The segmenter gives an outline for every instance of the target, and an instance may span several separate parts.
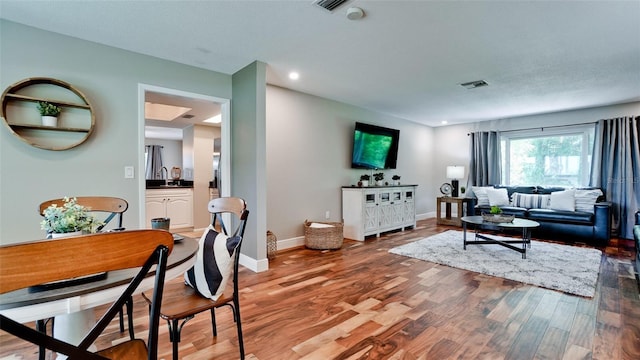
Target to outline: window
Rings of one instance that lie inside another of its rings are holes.
[[[529,185],[579,187],[588,185],[589,179],[595,126],[591,124],[577,126],[548,128],[533,130],[506,132],[500,134],[501,148],[502,183],[509,185]]]

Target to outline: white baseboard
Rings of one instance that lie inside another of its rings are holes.
[[[252,271],[257,273],[267,271],[269,268],[269,264],[268,259],[257,260],[250,257],[241,253],[239,260],[239,264],[247,268]]]
[[[423,220],[431,218],[435,218],[436,216],[436,211],[432,211],[434,212],[430,212],[422,214],[417,214],[416,217],[417,220]]]
[[[277,241],[277,249],[279,250],[283,250],[297,247],[304,246],[305,245],[304,236],[301,236],[297,237],[288,239],[280,240]]]

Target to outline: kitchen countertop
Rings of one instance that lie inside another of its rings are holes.
[[[146,189],[176,189],[193,188],[193,185],[149,185],[151,186],[146,186]]]

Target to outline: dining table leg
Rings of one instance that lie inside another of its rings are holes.
[[[56,316],[55,317],[53,332],[54,337],[74,345],[78,345],[84,337],[92,328],[96,322],[94,309],[86,309],[75,312]],[[56,359],[65,359],[68,357],[58,353]],[[95,345],[91,345],[88,350],[95,351],[97,350]]]

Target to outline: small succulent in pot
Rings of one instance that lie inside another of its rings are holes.
[[[375,180],[378,181],[382,181],[384,178],[384,173],[380,172],[381,173],[377,173],[373,174]]]
[[[60,113],[62,108],[54,104],[48,103],[50,102],[39,101],[38,104],[37,108],[41,116],[50,116],[57,117]]]
[[[396,181],[400,180],[401,177],[398,175],[393,175],[392,178],[392,180]]]
[[[496,206],[491,206],[490,210],[490,214],[498,215],[502,213],[502,209],[500,207]]]
[[[366,174],[362,175],[360,177],[361,182],[362,181],[369,181],[370,179],[370,175]]]

